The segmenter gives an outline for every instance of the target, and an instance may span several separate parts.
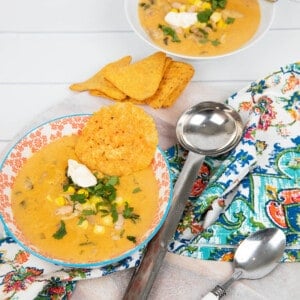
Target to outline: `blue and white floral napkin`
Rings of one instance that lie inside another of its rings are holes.
[[[300,261],[300,63],[295,63],[282,68],[263,79],[252,83],[250,86],[231,96],[226,102],[240,113],[246,125],[244,135],[239,145],[222,161],[207,158],[203,170],[199,172],[199,177],[196,182],[188,205],[173,242],[170,246],[170,251],[180,254],[202,259],[221,260],[231,260],[237,244],[252,232],[265,227],[277,227],[282,229],[287,237],[287,248],[282,261]],[[183,150],[177,147],[177,151],[169,151],[169,158],[174,162],[183,161],[185,154]],[[173,163],[173,169],[179,171],[181,167],[179,163]],[[206,180],[208,184],[204,190],[203,182]],[[201,181],[203,189],[197,189]]]

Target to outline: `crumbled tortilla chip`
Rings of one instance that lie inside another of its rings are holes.
[[[126,97],[126,95],[105,78],[103,74],[107,71],[112,72],[117,68],[125,66],[130,64],[131,60],[131,56],[126,56],[118,60],[107,65],[86,81],[79,83],[72,84],[70,87],[71,90],[78,91],[87,91],[96,90],[110,98],[117,100],[124,100]]]
[[[165,53],[160,52],[156,52],[148,57],[126,66],[111,70],[105,70],[104,74],[105,78],[125,94],[132,98],[137,100],[142,101],[147,98],[152,96],[157,90],[164,73],[166,57]]]
[[[146,113],[143,109],[129,102],[117,102],[116,104],[102,107],[99,111],[93,114],[88,121],[79,137],[75,147],[75,151],[80,161],[92,170],[103,174],[119,176],[130,174],[134,172],[148,167],[151,163],[158,144],[158,134],[155,123],[152,117]]]
[[[154,108],[168,107],[172,105],[179,96],[183,90],[184,90],[188,83],[191,79],[194,73],[193,67],[189,64],[182,62],[175,61],[171,61],[165,71],[161,82],[158,89],[154,95],[146,100],[147,104]]]

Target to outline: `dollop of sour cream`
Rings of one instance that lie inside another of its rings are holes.
[[[170,25],[177,27],[187,28],[196,23],[197,21],[197,13],[191,12],[169,12],[165,17],[165,21]]]
[[[72,180],[75,184],[83,188],[93,186],[97,184],[97,179],[89,169],[83,164],[79,163],[76,160],[70,159],[68,161],[68,167],[67,174]]]

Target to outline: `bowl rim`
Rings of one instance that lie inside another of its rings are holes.
[[[115,265],[122,262],[124,259],[128,258],[144,248],[156,234],[164,223],[170,208],[173,194],[172,174],[166,153],[158,146],[156,150],[162,157],[165,164],[169,180],[168,190],[170,191],[163,215],[156,226],[142,242],[125,252],[112,258],[107,259],[100,261],[84,263],[76,263],[48,257],[42,254],[30,247],[23,241],[18,238],[9,224],[9,223],[2,214],[3,207],[0,208],[0,221],[4,228],[5,233],[9,236],[12,237],[17,244],[26,251],[34,256],[39,258],[47,262],[64,267],[79,268],[86,268],[105,267],[111,265]],[[88,117],[92,115],[92,113],[77,113],[75,114],[65,115],[50,119],[34,126],[28,130],[24,131],[21,135],[14,139],[9,145],[6,152],[2,155],[0,163],[0,172],[2,172],[4,164],[12,152],[19,143],[33,132],[45,126],[60,120],[77,117]]]
[[[141,26],[138,20],[138,10],[134,8],[137,7],[139,0],[124,0],[124,7],[126,18],[130,26],[137,36],[147,44],[156,50],[164,52],[169,55],[183,59],[192,60],[209,60],[226,57],[240,52],[247,49],[252,46],[257,42],[262,39],[269,30],[273,22],[275,14],[275,3],[270,1],[262,0],[257,0],[260,7],[261,14],[261,18],[259,26],[256,32],[252,37],[252,38],[239,48],[230,52],[218,55],[210,56],[195,56],[182,54],[167,50],[153,43],[147,34]]]

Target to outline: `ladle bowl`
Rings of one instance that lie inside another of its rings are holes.
[[[223,154],[229,151],[235,147],[241,138],[243,130],[243,124],[239,114],[230,107],[224,104],[216,102],[202,102],[184,111],[178,121],[176,127],[176,133],[179,143],[189,151],[187,158],[175,185],[171,206],[165,221],[162,227],[148,245],[143,258],[139,266],[135,271],[128,286],[123,299],[134,300],[142,300],[147,298],[167,251],[167,248],[175,232],[182,215],[191,190],[195,179],[206,155],[215,156]]]
[[[221,103],[211,102],[202,102],[188,109],[181,116],[177,122],[176,133],[177,138],[181,145],[186,149],[203,155],[214,156],[223,154],[234,148],[241,137],[243,127],[240,116],[237,112],[226,105]]]

